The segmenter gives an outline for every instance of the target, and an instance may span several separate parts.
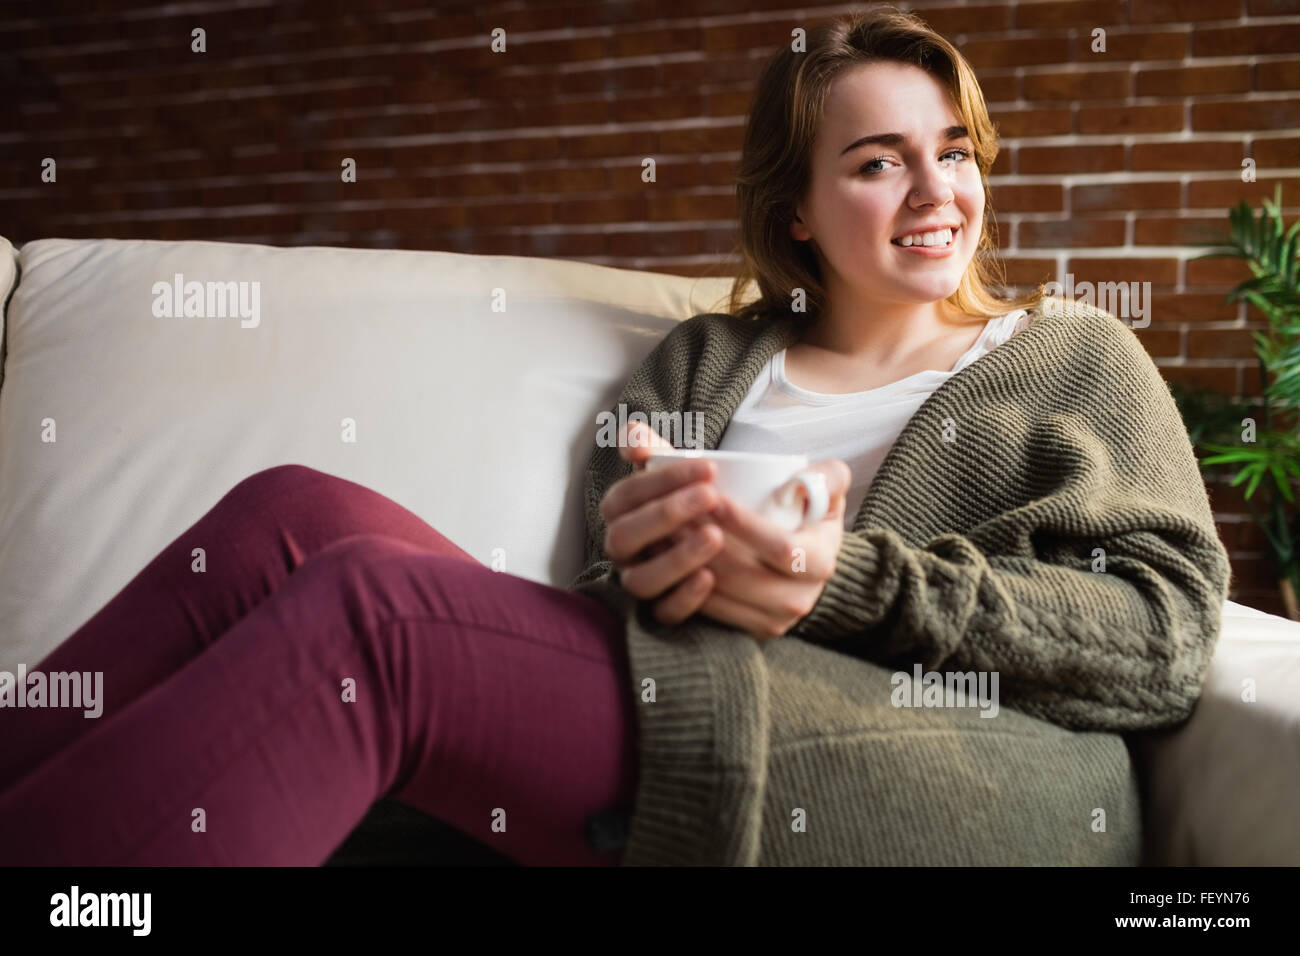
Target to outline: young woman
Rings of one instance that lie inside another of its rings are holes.
[[[833,507],[812,527],[786,533],[719,494],[703,461],[644,471],[653,435],[638,425],[614,448],[596,447],[587,476],[587,567],[566,591],[489,570],[405,509],[364,487],[299,466],[276,467],[245,479],[38,667],[104,673],[104,716],[38,709],[0,711],[0,854],[6,864],[321,864],[383,795],[412,805],[524,864],[699,863],[1135,862],[1140,831],[1133,775],[1118,731],[1168,725],[1187,718],[1207,668],[1229,572],[1188,442],[1167,390],[1130,331],[1105,313],[995,294],[987,178],[997,145],[974,74],[953,46],[908,15],[876,10],[833,22],[809,35],[807,51],[781,50],[764,73],[749,122],[739,180],[743,266],[736,291],[755,281],[757,300],[685,321],[648,355],[619,398],[639,411],[705,410],[707,448],[808,452],[825,478]],[[1002,711],[902,706],[886,663],[1001,676]],[[208,549],[208,573],[190,573],[194,546]]]

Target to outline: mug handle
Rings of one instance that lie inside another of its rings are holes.
[[[799,528],[802,529],[823,519],[827,513],[829,506],[829,495],[825,475],[818,471],[800,471],[790,480],[803,488],[807,496],[808,503],[804,511],[804,516]]]

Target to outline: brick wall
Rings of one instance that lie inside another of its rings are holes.
[[[0,7],[0,61],[11,108],[0,126],[0,230],[15,242],[47,236],[223,240],[433,249],[571,258],[637,269],[716,274],[735,237],[732,177],[754,81],[762,61],[798,27],[815,23],[786,1],[706,0],[676,7],[646,0],[611,3],[376,0],[367,4],[254,0],[176,5],[46,0]],[[1258,390],[1247,315],[1221,298],[1245,270],[1233,261],[1189,262],[1198,228],[1222,229],[1227,208],[1242,198],[1255,205],[1281,182],[1290,217],[1300,211],[1300,8],[1298,0],[1099,0],[993,3],[934,2],[910,6],[962,47],[979,74],[1004,140],[993,181],[1000,237],[1013,281],[1150,281],[1151,325],[1138,333],[1166,377],[1239,394]],[[1233,599],[1281,613],[1256,532],[1236,489],[1211,485],[1215,514],[1237,570]],[[57,160],[57,183],[40,182],[43,158]],[[344,157],[357,161],[357,182],[339,181]],[[657,182],[640,181],[645,156],[657,159]],[[490,32],[506,30],[507,52],[490,52]],[[191,29],[206,30],[206,53],[191,52]],[[1255,183],[1241,181],[1245,158],[1255,161]],[[1106,52],[1092,51],[1096,28],[1105,30]]]

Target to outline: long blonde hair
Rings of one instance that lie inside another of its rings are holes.
[[[764,67],[749,116],[737,178],[740,238],[732,254],[734,280],[728,298],[728,313],[751,318],[777,310],[789,311],[793,289],[804,289],[808,320],[820,315],[828,300],[814,251],[788,234],[796,203],[809,182],[813,145],[829,85],[839,73],[857,64],[883,60],[914,64],[937,78],[947,88],[972,140],[985,195],[983,223],[977,247],[956,291],[944,301],[957,316],[970,315],[985,319],[1037,303],[1043,288],[1026,296],[1004,295],[1005,274],[991,235],[993,211],[987,175],[998,152],[997,135],[974,71],[956,48],[917,17],[890,7],[879,7],[827,21],[809,33],[806,53],[784,45]],[[745,306],[741,305],[750,284],[757,284],[759,298]]]

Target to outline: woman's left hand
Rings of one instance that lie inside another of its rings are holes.
[[[710,517],[724,532],[725,546],[706,566],[714,576],[713,591],[698,611],[723,623],[740,629],[760,641],[781,636],[812,610],[835,569],[842,538],[846,496],[852,475],[847,464],[837,459],[827,459],[811,464],[807,470],[824,474],[830,499],[825,518],[800,530],[788,531],[725,495]]]

